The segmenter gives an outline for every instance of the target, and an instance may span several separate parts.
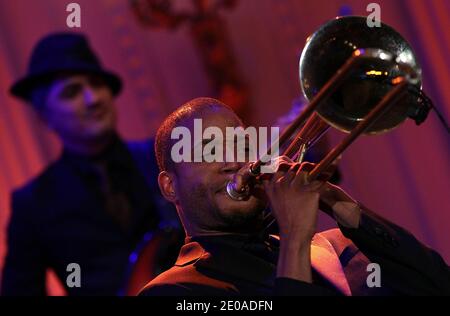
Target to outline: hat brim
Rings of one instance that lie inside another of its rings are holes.
[[[38,86],[51,80],[62,71],[56,71],[54,72],[50,72],[43,74],[28,76],[17,81],[10,89],[11,94],[28,102],[31,102],[32,91]],[[122,82],[119,76],[110,71],[100,70],[94,70],[66,69],[62,72],[73,73],[83,73],[94,74],[102,76],[105,80],[107,84],[111,89],[114,96],[118,95],[122,88]]]

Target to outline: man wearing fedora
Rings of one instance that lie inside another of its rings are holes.
[[[153,152],[153,141],[126,143],[118,136],[116,129],[117,116],[114,106],[114,98],[120,93],[122,85],[120,78],[103,67],[84,36],[76,33],[57,33],[44,37],[33,50],[27,75],[12,86],[11,93],[32,105],[42,119],[59,137],[63,145],[63,154],[37,177],[12,194],[12,213],[8,229],[8,248],[1,283],[1,295],[46,295],[45,277],[47,269],[53,269],[64,285],[69,295],[118,295],[126,282],[130,254],[147,231],[158,228],[158,224],[177,227],[176,214],[173,208],[160,197],[156,182],[157,170]],[[67,266],[72,263],[78,264],[80,268],[80,283],[72,287],[66,280],[70,273]]]

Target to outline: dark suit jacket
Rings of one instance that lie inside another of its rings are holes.
[[[313,284],[286,278],[275,278],[278,246],[272,237],[266,257],[244,248],[245,243],[228,242],[227,238],[220,240],[216,238],[203,238],[189,242],[182,248],[175,266],[160,275],[149,283],[140,294],[144,296],[157,295],[333,295],[337,294],[348,295],[439,295],[450,294],[450,274],[449,267],[437,253],[418,242],[410,233],[399,227],[364,209],[359,229],[336,229],[316,234],[312,242],[311,252],[313,275]],[[378,263],[381,269],[381,287],[368,287],[366,281],[371,271],[367,271],[367,265],[371,262]],[[274,252],[273,258],[267,255]]]
[[[79,263],[81,270],[81,288],[66,288],[69,295],[115,295],[124,283],[129,254],[146,231],[155,227],[163,215],[163,220],[173,221],[176,215],[173,207],[163,201],[155,180],[158,172],[154,156],[153,141],[140,142],[125,144],[117,140],[111,160],[123,186],[130,189],[130,197],[132,204],[131,223],[128,229],[122,229],[105,210],[104,202],[98,194],[96,185],[89,180],[89,174],[83,174],[83,166],[77,166],[77,159],[70,158],[64,153],[60,159],[53,163],[39,176],[24,187],[13,193],[12,202],[12,213],[8,229],[8,251],[5,262],[1,285],[2,295],[45,295],[45,269],[52,268],[65,286],[67,276],[71,273],[66,270],[68,263]]]

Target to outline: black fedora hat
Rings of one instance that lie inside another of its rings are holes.
[[[97,74],[103,77],[108,85],[115,96],[120,92],[122,85],[121,79],[113,73],[102,68],[101,63],[91,48],[87,39],[82,34],[65,32],[51,34],[45,37],[38,42],[33,50],[28,68],[28,74],[11,86],[10,92],[14,95],[27,101],[31,101],[31,92],[36,86],[54,78],[54,76],[63,73],[90,73]]]

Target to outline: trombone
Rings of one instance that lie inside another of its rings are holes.
[[[407,41],[391,27],[383,23],[378,27],[367,27],[366,17],[354,16],[347,16],[334,19],[321,26],[308,40],[300,58],[299,69],[301,88],[309,103],[302,113],[286,128],[279,138],[261,158],[250,165],[243,178],[243,185],[238,188],[235,181],[230,181],[227,185],[227,193],[232,199],[243,200],[250,195],[250,182],[261,174],[261,166],[269,161],[277,148],[287,147],[283,154],[301,162],[306,151],[320,139],[331,126],[347,133],[346,137],[327,154],[308,174],[308,182],[317,179],[330,165],[344,151],[362,134],[380,134],[395,128],[408,118],[413,119],[418,125],[424,122],[432,106],[432,102],[421,89],[421,69],[411,48]]]

